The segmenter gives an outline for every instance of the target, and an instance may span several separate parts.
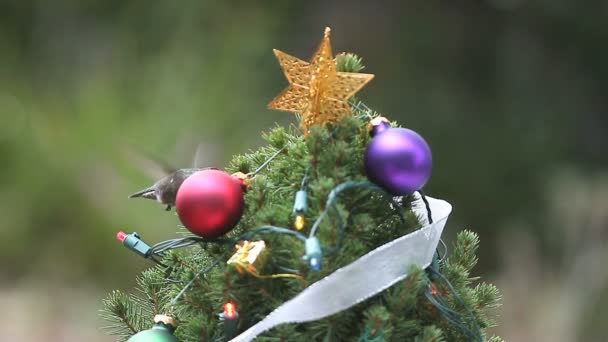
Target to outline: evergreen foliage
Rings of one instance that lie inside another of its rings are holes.
[[[302,280],[291,278],[267,279],[240,272],[226,262],[236,250],[230,245],[207,243],[168,253],[161,265],[146,271],[138,278],[138,293],[128,295],[115,290],[105,301],[105,315],[111,323],[108,331],[124,341],[134,333],[150,327],[152,317],[158,313],[172,313],[180,323],[175,333],[181,341],[225,341],[223,323],[217,318],[227,300],[235,302],[240,316],[239,331],[244,330],[261,320],[274,309],[300,292],[309,285],[357,259],[371,250],[420,227],[419,221],[411,209],[412,198],[406,197],[398,201],[406,213],[404,223],[390,204],[393,198],[364,188],[352,188],[339,193],[335,210],[322,221],[316,235],[324,246],[323,266],[320,272],[312,272],[301,260],[305,252],[301,241],[285,234],[266,234],[255,237],[266,241],[268,256],[264,266],[258,270],[262,275],[285,273],[285,269],[295,270],[303,276]],[[468,313],[458,302],[459,297],[467,305],[482,332],[495,323],[487,310],[498,305],[498,291],[494,286],[483,283],[473,286],[477,279],[469,275],[477,260],[475,254],[479,241],[474,232],[460,232],[449,255],[440,265],[440,270],[454,287],[452,289],[423,270],[413,268],[407,278],[382,293],[338,314],[311,323],[281,325],[260,336],[257,341],[460,341],[468,340],[455,326],[449,323],[424,295],[431,281],[444,297],[450,308],[466,317]],[[366,181],[363,163],[364,150],[370,139],[366,126],[371,114],[353,101],[354,115],[335,125],[313,127],[305,139],[295,127],[275,127],[262,136],[269,145],[252,152],[235,157],[227,168],[227,172],[251,172],[279,149],[286,148],[264,171],[252,179],[245,197],[246,209],[240,222],[227,236],[237,238],[253,228],[268,225],[291,228],[294,195],[302,186],[303,176],[307,174],[308,209],[306,213],[306,231],[325,208],[328,195],[338,185],[347,181]],[[340,71],[357,71],[362,69],[361,59],[347,53],[338,57]],[[173,306],[171,300],[192,280],[193,284]],[[218,266],[199,276],[199,271],[218,261]],[[456,298],[453,289],[460,295]]]

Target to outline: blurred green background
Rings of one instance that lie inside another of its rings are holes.
[[[284,126],[296,121],[291,114],[266,110],[265,105],[287,84],[271,51],[274,47],[307,60],[319,42],[325,26],[331,26],[334,52],[347,51],[361,55],[375,79],[359,95],[368,105],[426,137],[434,152],[434,171],[426,191],[453,203],[455,210],[448,226],[448,240],[458,229],[469,228],[482,235],[481,262],[476,272],[501,287],[504,298],[496,333],[511,341],[605,341],[608,312],[608,179],[606,149],[608,145],[608,2],[563,0],[409,1],[235,1],[1,0],[0,5],[0,249],[0,305],[5,315],[0,341],[112,341],[98,330],[100,301],[110,289],[133,287],[135,275],[149,264],[127,251],[113,238],[116,230],[138,231],[149,243],[175,236],[177,218],[150,201],[127,199],[127,195],[152,183],[159,173],[147,159],[161,159],[180,167],[191,166],[198,146],[201,165],[225,165],[231,156],[261,146],[260,132],[277,123]]]

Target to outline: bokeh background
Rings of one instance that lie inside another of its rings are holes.
[[[367,104],[425,136],[433,149],[435,166],[427,192],[453,202],[455,210],[448,226],[448,240],[458,229],[469,228],[481,234],[482,246],[477,273],[500,286],[504,298],[496,333],[511,341],[606,341],[608,312],[608,179],[606,150],[608,146],[608,1],[543,0],[427,1],[249,1],[1,0],[0,7],[0,306],[3,312],[1,341],[113,341],[98,330],[100,302],[112,288],[131,289],[136,274],[150,264],[125,250],[113,237],[117,229],[135,230],[151,242],[175,236],[177,218],[150,201],[127,199],[127,195],[152,183],[160,170],[150,160],[163,160],[178,167],[191,166],[195,155],[201,165],[225,165],[232,155],[246,152],[263,144],[259,133],[277,123],[283,126],[295,122],[293,115],[266,110],[264,105],[286,85],[271,49],[277,48],[307,60],[321,38],[324,26],[331,25],[334,50],[359,53],[376,78],[360,94]]]

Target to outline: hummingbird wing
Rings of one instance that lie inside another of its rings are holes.
[[[203,143],[199,143],[197,146],[194,157],[193,162],[193,168],[200,168],[202,164],[203,154],[205,147]]]
[[[166,176],[176,171],[179,169],[164,160],[140,147],[134,147],[129,145],[123,149],[130,163],[149,177],[153,179],[158,179]]]

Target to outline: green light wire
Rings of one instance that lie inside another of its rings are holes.
[[[312,169],[312,165],[310,165],[305,169],[304,176],[301,183],[300,190],[305,190],[308,183],[308,179],[310,170]]]
[[[434,305],[445,318],[467,336],[472,341],[482,342],[483,340],[480,329],[477,323],[477,319],[469,307],[460,296],[449,280],[440,272],[431,268],[428,269],[432,274],[440,277],[448,287],[459,305],[464,308],[471,319],[472,327],[469,327],[461,313],[457,312],[449,307],[448,303],[439,295],[432,295],[429,291],[425,291],[425,295],[430,302]]]
[[[179,299],[192,285],[196,279],[205,274],[208,272],[220,262],[221,261],[217,260],[205,268],[204,268],[191,279],[186,286],[184,286],[176,296],[171,300],[170,305],[172,307],[174,307]]]
[[[230,239],[226,238],[208,239],[201,237],[195,236],[166,240],[158,243],[152,246],[150,255],[162,256],[163,253],[169,250],[181,248],[203,243],[217,243],[231,245],[236,243],[239,241],[247,240],[256,235],[268,234],[272,233],[285,234],[293,236],[303,241],[306,241],[306,237],[298,232],[286,228],[273,226],[261,226],[251,231],[247,232],[239,237]]]
[[[254,171],[247,174],[247,176],[252,176],[256,175],[260,172],[275,158],[286,149],[286,146],[284,146],[284,147],[278,150]]]
[[[402,222],[405,223],[405,218],[403,212],[403,208],[395,201],[393,197],[380,187],[370,182],[364,181],[347,181],[336,186],[329,194],[326,202],[325,209],[319,216],[313,225],[309,237],[311,238],[315,236],[321,222],[328,213],[327,209],[335,206],[337,200],[337,196],[342,192],[348,189],[357,188],[362,188],[371,190],[383,194],[390,199],[389,201],[394,207],[399,209],[397,212]]]
[[[357,341],[358,342],[381,342],[385,340],[384,337],[384,329],[380,329],[376,337],[372,338],[369,338],[369,334],[371,333],[369,326],[366,325],[362,337],[361,335]]]
[[[297,232],[287,228],[272,226],[262,226],[244,234],[235,241],[247,240],[256,235],[261,234],[277,233],[290,235],[299,239],[305,242],[307,237]]]

